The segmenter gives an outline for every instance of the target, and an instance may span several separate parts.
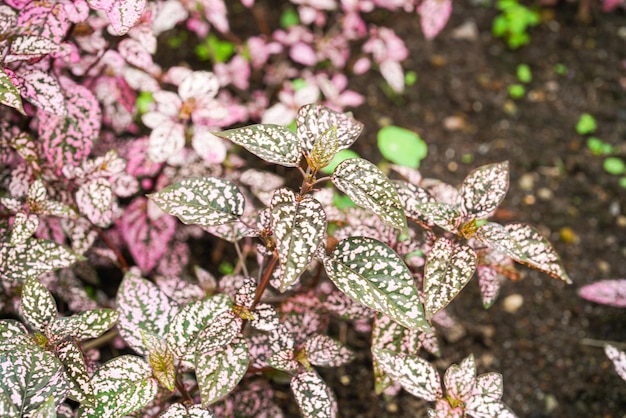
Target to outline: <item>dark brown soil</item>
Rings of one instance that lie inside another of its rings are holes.
[[[620,148],[623,156],[626,149],[626,16],[623,11],[610,14],[595,13],[590,25],[576,21],[576,6],[568,3],[544,12],[545,22],[531,30],[531,44],[513,52],[489,33],[496,9],[477,5],[471,1],[457,1],[449,25],[432,43],[424,40],[414,16],[393,15],[393,27],[405,40],[411,52],[405,67],[418,73],[418,82],[399,98],[385,95],[379,78],[354,77],[351,88],[367,95],[367,104],[354,112],[357,119],[366,123],[366,131],[355,147],[361,155],[379,161],[375,134],[381,125],[390,123],[414,130],[429,144],[429,154],[420,169],[424,175],[458,184],[471,169],[486,163],[509,160],[511,165],[511,188],[497,221],[519,221],[535,225],[549,238],[560,254],[574,284],[569,286],[538,272],[527,270],[524,281],[507,283],[494,307],[484,311],[474,279],[450,307],[463,325],[464,335],[454,337],[454,343],[441,339],[442,357],[436,363],[442,370],[473,352],[480,372],[499,371],[504,375],[504,401],[521,417],[622,417],[626,412],[626,383],[618,376],[601,348],[604,342],[626,342],[626,310],[598,305],[581,299],[576,292],[583,285],[605,278],[626,277],[626,190],[618,185],[618,178],[602,171],[602,158],[593,156],[584,143],[586,139],[573,129],[583,111],[594,115],[599,125],[595,136]],[[405,393],[390,402],[374,395],[367,348],[361,359],[337,373],[324,374],[339,398],[341,417],[425,417],[424,403]],[[508,98],[507,85],[516,82],[516,65],[528,64],[534,73],[525,98],[514,102]],[[472,20],[478,26],[478,38],[473,40],[455,39],[453,30]],[[524,304],[516,312],[508,312],[502,303],[509,295],[521,295]],[[460,130],[445,129],[444,120],[449,117],[459,118]],[[558,76],[552,68],[558,63],[566,65],[567,74]],[[367,342],[354,339],[353,348],[363,348]]]

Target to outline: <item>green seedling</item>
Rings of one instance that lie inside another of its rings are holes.
[[[390,125],[379,130],[377,137],[378,147],[384,158],[396,164],[413,168],[418,168],[421,162],[427,155],[427,145],[416,133],[401,127]]]
[[[580,117],[577,123],[575,128],[577,133],[581,135],[590,134],[596,131],[597,126],[596,121],[594,117],[588,113],[583,113]]]
[[[597,156],[613,154],[614,148],[611,144],[605,142],[598,138],[594,137],[587,138],[586,144],[588,148],[593,154]]]
[[[516,99],[521,99],[525,94],[525,87],[521,84],[513,84],[508,86],[508,93],[511,98]]]
[[[496,5],[497,9],[502,12],[494,18],[492,26],[492,32],[494,36],[502,38],[506,41],[509,48],[516,49],[529,43],[530,41],[530,36],[527,32],[528,28],[537,25],[540,21],[540,16],[538,12],[518,3],[518,0],[499,0]]]
[[[517,66],[516,71],[517,77],[519,81],[526,84],[532,81],[532,73],[530,67],[526,64],[521,64]]]

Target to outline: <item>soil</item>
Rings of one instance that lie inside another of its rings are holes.
[[[524,222],[537,226],[554,245],[574,283],[570,286],[527,268],[523,281],[506,283],[496,304],[486,311],[482,306],[475,278],[450,307],[462,325],[461,333],[441,338],[442,357],[434,362],[442,370],[473,352],[479,373],[498,371],[504,375],[504,401],[521,417],[589,417],[618,418],[626,415],[626,383],[616,373],[601,346],[607,342],[626,343],[626,310],[586,302],[576,293],[581,286],[601,279],[626,277],[626,190],[618,184],[619,177],[603,172],[603,158],[595,156],[585,146],[586,137],[577,134],[574,128],[581,114],[587,111],[596,118],[598,129],[594,135],[616,146],[623,157],[626,153],[626,14],[622,10],[607,15],[595,9],[588,24],[576,20],[576,5],[564,2],[543,11],[543,24],[530,30],[531,44],[514,51],[491,35],[491,23],[497,11],[470,1],[455,1],[453,16],[444,31],[433,41],[424,40],[415,16],[385,13],[371,17],[379,23],[392,17],[394,30],[404,39],[411,53],[404,67],[417,73],[417,82],[402,96],[387,95],[380,77],[353,77],[350,88],[366,95],[366,104],[354,111],[355,117],[366,124],[366,130],[355,146],[357,152],[375,162],[380,159],[376,146],[376,132],[382,125],[390,123],[416,131],[428,144],[428,156],[419,168],[423,175],[457,184],[476,166],[508,159],[511,170],[511,189],[497,216],[499,222]],[[341,417],[425,417],[425,403],[405,393],[390,401],[374,395],[367,341],[353,336],[347,340],[363,356],[337,372],[323,372],[338,397]],[[524,98],[515,101],[508,97],[507,86],[517,81],[515,73],[518,64],[528,64],[534,74]],[[464,24],[476,25],[476,39],[459,39],[454,31]],[[512,296],[524,302],[518,310],[507,308],[503,301]],[[567,70],[563,76],[554,71],[555,64],[563,64]]]

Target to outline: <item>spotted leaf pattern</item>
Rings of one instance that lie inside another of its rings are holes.
[[[207,352],[197,352],[195,356],[195,369],[203,407],[206,407],[212,404],[234,389],[246,373],[250,361],[248,349],[245,338],[237,337],[228,344],[215,350]]]
[[[92,8],[102,10],[105,12],[109,20],[113,34],[120,36],[126,34],[139,20],[145,7],[146,0],[113,0],[109,1],[99,0],[88,0],[88,2]]]
[[[450,303],[458,294],[471,278],[476,268],[477,262],[476,254],[469,246],[441,237],[435,243],[428,255],[424,269],[424,301],[427,317],[431,317]]]
[[[110,182],[104,178],[100,177],[87,182],[80,186],[76,193],[76,203],[81,213],[85,215],[94,225],[101,227],[106,227],[111,224],[113,216],[113,209],[114,197]]]
[[[226,294],[219,294],[185,305],[174,317],[169,326],[169,332],[167,336],[167,345],[177,357],[192,362],[195,355],[195,340],[199,332],[209,326],[214,318],[221,313],[232,309],[230,300]]]
[[[57,308],[56,303],[52,295],[47,289],[38,279],[32,277],[26,281],[22,290],[21,305],[22,315],[31,327],[37,331],[44,333],[49,325],[54,321],[57,315]]]
[[[486,165],[480,167],[472,171],[464,180],[460,187],[461,203],[461,211],[463,216],[467,219],[483,219],[489,217],[497,208],[505,197],[509,187],[509,167],[508,160],[504,162]]]
[[[336,187],[345,193],[358,205],[372,211],[382,219],[385,223],[407,235],[408,235],[407,222],[402,203],[392,183],[378,167],[366,160],[358,158],[345,160],[337,166],[330,179]]]
[[[119,317],[119,313],[112,309],[104,308],[84,311],[74,315],[58,318],[50,325],[49,333],[59,339],[70,336],[80,341],[99,337],[105,332],[114,326]]]
[[[227,180],[211,177],[193,178],[185,179],[158,192],[148,196],[164,211],[179,218],[184,224],[195,224],[206,227],[213,226],[235,221],[244,213],[245,198],[236,185]]]
[[[20,93],[22,97],[43,111],[59,117],[65,117],[68,113],[65,97],[57,79],[47,73],[40,70],[30,70],[19,74],[19,77],[22,82],[20,89]]]
[[[85,258],[74,253],[67,248],[53,241],[47,240],[30,238],[22,244],[14,246],[0,244],[0,277],[4,277],[14,281],[24,281],[29,277],[37,277],[44,273],[67,267],[78,261],[84,260]]]
[[[436,201],[433,196],[425,189],[416,185],[403,181],[392,181],[401,202],[406,216],[411,219],[419,223],[427,222],[428,220],[420,210],[420,205],[427,203],[432,203]]]
[[[354,355],[352,351],[339,342],[323,334],[318,334],[306,340],[304,346],[309,362],[314,365],[324,367],[338,367],[347,363],[353,359]]]
[[[258,124],[245,127],[217,132],[213,133],[222,138],[227,139],[240,146],[267,162],[277,164],[288,167],[294,167],[298,166],[302,155],[302,151],[295,134],[287,128],[282,126],[270,124]]]
[[[430,222],[449,232],[457,234],[460,221],[460,213],[456,206],[448,203],[434,202],[424,202],[413,206],[414,211],[413,215],[417,215],[424,218]]]
[[[88,372],[82,352],[76,343],[72,339],[63,341],[56,346],[55,350],[57,357],[63,364],[70,387],[68,397],[88,407],[95,407],[95,398],[94,391],[90,376]]]
[[[338,288],[353,299],[370,308],[384,313],[403,326],[412,329],[430,330],[411,273],[398,254],[385,244],[375,239],[364,237],[350,237],[340,242],[332,253],[323,259],[324,266],[328,275]]]
[[[453,399],[463,401],[469,399],[473,394],[476,375],[476,368],[473,355],[470,355],[462,361],[460,365],[452,364],[446,371],[444,375],[444,383],[447,396]]]
[[[22,100],[19,91],[12,81],[8,74],[4,70],[1,66],[0,68],[0,103],[7,106],[11,107],[15,109],[24,115],[26,115],[23,106]]]
[[[372,350],[373,355],[379,363],[383,371],[388,374],[391,378],[398,383],[408,392],[417,397],[430,401],[434,401],[442,397],[442,391],[437,370],[428,362],[420,357],[413,355],[406,355],[383,349],[373,347]]]
[[[509,224],[504,226],[509,234],[517,243],[521,248],[524,258],[512,257],[514,260],[533,268],[546,273],[553,277],[561,280],[568,284],[572,283],[558,255],[550,243],[534,228],[525,224]]]
[[[279,290],[284,293],[299,277],[313,258],[318,248],[323,242],[326,225],[326,217],[322,205],[317,200],[310,196],[303,196],[295,195],[291,190],[283,188],[275,192],[271,204],[271,222],[273,234],[276,241],[282,275]]]
[[[116,304],[119,315],[119,330],[122,337],[131,347],[141,354],[146,355],[147,351],[143,344],[142,332],[163,337],[167,335],[170,324],[178,311],[178,305],[170,299],[153,283],[141,277],[136,269],[131,269],[124,277],[117,293]]]
[[[290,384],[293,393],[297,403],[304,418],[333,418],[337,416],[337,406],[335,398],[330,389],[320,376],[314,371],[300,373],[293,377]]]
[[[331,162],[337,151],[338,147],[337,128],[333,126],[316,140],[311,151],[311,154],[308,159],[312,168],[316,171],[327,166]]]
[[[313,150],[317,141],[320,140],[324,141],[323,136],[331,131],[335,131],[336,137],[335,141],[337,145],[333,147],[335,152],[348,148],[356,141],[363,129],[363,124],[357,121],[349,114],[337,112],[327,107],[315,103],[302,106],[298,111],[296,118],[297,134],[297,138],[302,148],[306,154],[313,154]]]
[[[6,350],[12,346],[19,345],[26,346],[35,345],[35,343],[28,333],[28,331],[22,323],[16,320],[8,319],[2,319],[0,322],[0,350]]]
[[[4,398],[8,409],[20,412],[16,416],[29,416],[33,414],[52,396],[54,406],[59,405],[65,398],[70,387],[61,362],[51,354],[35,346],[14,345],[6,349],[0,345],[0,388],[0,397]]]
[[[140,357],[129,355],[122,355],[107,362],[94,373],[91,380],[96,398],[96,407],[81,406],[78,417],[95,418],[115,418],[127,415],[144,407],[154,399],[158,389],[158,385],[155,379],[151,377],[152,371],[149,365]]]
[[[626,308],[626,279],[614,279],[612,280],[603,280],[586,285],[581,288],[579,292],[580,296],[585,299],[593,302],[621,308]]]
[[[626,381],[626,353],[617,349],[617,348],[609,344],[605,346],[605,352],[607,356],[613,363],[616,371],[621,378]]]
[[[158,418],[214,418],[214,414],[208,410],[204,409],[197,405],[193,405],[189,407],[186,407],[179,403],[177,403],[172,405],[163,413]]]
[[[226,311],[214,316],[209,326],[198,332],[196,339],[195,349],[197,353],[203,353],[218,349],[231,343],[233,339],[240,334],[242,319],[234,315],[233,311]]]
[[[33,214],[17,213],[14,219],[13,227],[9,241],[9,245],[17,245],[22,244],[34,234],[39,224],[39,219],[37,215]]]
[[[168,348],[165,340],[157,336],[148,333],[142,332],[143,345],[145,346],[148,353],[148,361],[152,369],[154,377],[165,387],[172,392],[175,390],[176,371],[175,368],[175,359],[173,353]]]

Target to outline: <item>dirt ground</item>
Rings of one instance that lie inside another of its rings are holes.
[[[511,188],[498,216],[500,222],[517,221],[536,225],[556,247],[574,284],[568,286],[544,274],[526,269],[524,281],[507,283],[495,305],[488,312],[482,308],[475,278],[450,307],[463,326],[462,333],[441,341],[443,357],[435,362],[441,370],[473,353],[477,361],[478,372],[500,371],[504,378],[504,401],[521,417],[591,417],[618,418],[626,415],[626,384],[614,371],[601,346],[606,342],[626,343],[626,310],[602,306],[581,299],[576,292],[581,286],[601,279],[626,277],[626,190],[618,185],[618,178],[602,171],[602,158],[593,156],[574,127],[583,111],[593,115],[599,125],[595,135],[619,148],[622,156],[626,155],[626,15],[623,11],[610,14],[596,13],[590,25],[576,21],[576,6],[568,3],[543,11],[544,23],[530,30],[531,44],[513,52],[489,33],[496,10],[470,1],[456,1],[450,23],[434,41],[424,41],[414,16],[395,15],[393,28],[404,38],[411,54],[404,67],[417,73],[418,80],[401,98],[384,95],[381,82],[362,77],[353,78],[351,88],[367,96],[367,104],[353,112],[357,119],[366,123],[366,129],[355,149],[377,162],[376,130],[387,122],[414,130],[428,143],[429,154],[420,169],[424,175],[458,184],[473,167],[508,159],[511,167]],[[424,403],[405,393],[391,402],[374,396],[367,353],[349,366],[325,376],[338,395],[342,417],[425,417]],[[516,81],[516,65],[529,64],[534,77],[523,100],[509,100],[506,86]],[[476,37],[457,37],[461,25],[475,25]],[[524,301],[516,312],[502,304],[510,296]],[[563,75],[555,74],[554,64],[563,64],[567,70]],[[354,349],[368,342],[354,340]]]

